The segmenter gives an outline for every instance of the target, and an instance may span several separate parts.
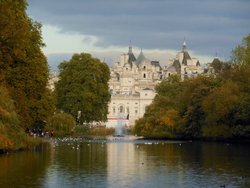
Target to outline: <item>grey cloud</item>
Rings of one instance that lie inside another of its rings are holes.
[[[55,25],[61,28],[61,32],[76,32],[87,35],[94,35],[101,39],[96,45],[103,47],[128,45],[130,39],[136,46],[148,49],[153,48],[165,49],[170,48],[175,49],[179,49],[184,37],[186,38],[191,49],[197,53],[205,55],[212,55],[217,51],[224,51],[225,55],[229,57],[231,49],[235,47],[241,40],[245,36],[249,33],[250,23],[250,12],[249,14],[250,1],[244,0],[212,0],[208,1],[192,0],[178,0],[174,1],[168,0],[129,0],[125,1],[113,0],[76,0],[72,1],[64,0],[57,1],[53,0],[29,0],[30,7],[28,9],[31,16],[35,19],[47,24]]]

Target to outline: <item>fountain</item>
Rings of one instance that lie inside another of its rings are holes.
[[[115,128],[115,135],[113,136],[118,137],[123,137],[125,136],[125,132],[124,121],[122,121],[126,119],[124,118],[122,113],[120,113],[118,118],[116,127]]]

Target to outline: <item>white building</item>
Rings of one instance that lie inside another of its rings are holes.
[[[59,78],[56,72],[53,72],[53,73],[49,75],[49,77],[47,87],[49,89],[52,91],[56,90],[55,89],[55,85],[57,81],[58,83],[59,79]]]
[[[181,74],[182,79],[184,79],[190,77],[195,77],[198,75],[203,73],[204,71],[204,69],[202,68],[200,63],[198,59],[190,56],[187,50],[186,43],[185,41],[182,46],[182,50],[181,51],[177,53],[176,57],[174,59],[170,60],[170,66],[165,69],[164,70],[165,77],[166,77],[172,74]]]
[[[120,57],[120,61],[115,63],[111,70],[111,78],[109,82],[109,87],[111,94],[111,101],[109,105],[109,111],[108,118],[107,127],[115,127],[118,123],[118,121],[123,121],[123,124],[129,126],[133,126],[136,120],[143,116],[145,112],[147,106],[151,103],[155,96],[155,87],[161,80],[163,78],[162,73],[162,69],[158,61],[151,61],[147,59],[141,51],[137,59],[135,57],[132,51],[132,47],[130,45],[128,54],[122,54]]]
[[[119,124],[125,125],[130,127],[134,125],[136,120],[142,117],[146,110],[147,106],[151,104],[156,94],[155,87],[162,79],[166,78],[172,74],[181,74],[182,78],[190,77],[194,77],[204,72],[204,69],[200,65],[199,60],[190,56],[186,49],[186,44],[184,41],[181,51],[177,53],[176,58],[172,59],[170,64],[171,65],[162,69],[158,61],[151,61],[145,57],[142,50],[137,58],[134,56],[131,45],[127,54],[121,54],[119,62],[114,63],[114,67],[110,68],[111,76],[109,83],[109,88],[111,95],[111,101],[108,107],[108,120],[106,123],[106,127],[115,127]],[[48,87],[52,90],[54,90],[54,84],[58,81],[58,77],[56,74],[52,74],[49,80]]]
[[[182,79],[189,77],[194,77],[204,72],[204,70],[201,66],[199,60],[191,57],[186,49],[186,44],[184,41],[181,51],[177,53],[176,57],[170,62],[170,66],[166,67],[162,69],[158,61],[151,61],[147,59],[141,51],[137,59],[135,57],[132,51],[131,45],[127,54],[122,54],[120,57],[120,61],[115,63],[113,68],[111,68],[111,78],[109,82],[109,87],[111,94],[111,101],[109,105],[108,122],[106,123],[107,127],[115,127],[119,122],[117,121],[123,121],[123,125],[124,124],[128,126],[133,126],[136,120],[142,117],[144,114],[147,106],[151,104],[156,94],[155,90],[155,86],[160,83],[162,79],[166,78],[172,74],[181,74]]]

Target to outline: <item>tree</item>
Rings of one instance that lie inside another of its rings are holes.
[[[46,130],[51,131],[56,131],[54,132],[58,135],[70,134],[73,130],[75,127],[75,120],[73,116],[69,114],[65,113],[56,113],[56,114],[52,116],[49,120],[47,125],[46,126]]]
[[[60,73],[59,76],[60,79],[56,85],[57,103],[57,107],[58,109],[70,114],[75,117],[78,123],[86,122],[99,121],[105,121],[107,117],[108,107],[108,103],[110,100],[110,94],[108,88],[108,82],[110,78],[110,73],[109,68],[106,64],[86,53],[82,53],[80,54],[74,54],[71,59],[72,60],[62,62],[59,66]]]
[[[242,44],[237,46],[236,48],[232,50],[232,56],[231,58],[234,64],[239,65],[246,65],[250,66],[250,33],[247,37],[243,38]]]
[[[18,149],[24,146],[24,141],[25,143],[26,136],[24,132],[19,125],[19,121],[17,113],[15,111],[14,101],[11,98],[8,91],[4,85],[0,84],[0,150]]]
[[[237,46],[232,52],[232,61],[233,61],[235,65],[235,69],[234,70],[230,72],[229,79],[233,80],[234,83],[237,84],[241,91],[243,96],[239,103],[238,104],[234,114],[233,113],[234,124],[233,131],[233,135],[237,137],[250,138],[250,81],[249,77],[250,73],[250,33],[247,37],[243,38],[242,44]]]
[[[143,117],[136,122],[134,129],[135,134],[149,137],[168,138],[172,138],[179,133],[179,115],[180,109],[182,105],[179,101],[182,93],[183,86],[179,76],[177,75],[172,75],[164,80],[158,85],[156,87],[157,94],[151,105],[149,105]]]
[[[208,96],[203,99],[202,104],[202,109],[204,110],[205,114],[205,121],[203,127],[203,136],[208,137],[231,137],[231,133],[230,129],[235,125],[234,115],[239,104],[243,97],[243,93],[241,92],[239,88],[236,84],[229,80],[226,80],[223,84],[222,86],[213,89]]]
[[[6,84],[11,96],[15,103],[17,114],[21,117],[20,122],[23,127],[27,127],[34,126],[38,122],[45,121],[48,117],[40,116],[41,108],[48,109],[47,102],[45,99],[51,98],[46,96],[51,95],[46,88],[49,71],[46,58],[40,49],[45,45],[42,43],[41,30],[41,24],[30,19],[26,13],[27,4],[25,0],[16,1],[14,0],[5,0],[0,2],[0,76],[0,81]],[[53,109],[53,105],[50,105],[49,109]],[[39,106],[39,108],[34,108],[35,106]]]

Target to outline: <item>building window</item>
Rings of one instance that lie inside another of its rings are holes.
[[[127,107],[127,108],[126,111],[127,109],[127,114],[129,114],[129,107]]]
[[[146,67],[146,66],[144,66],[143,68],[145,71]]]
[[[146,74],[144,72],[143,77],[144,78],[146,78]]]
[[[119,108],[119,112],[122,113],[123,113],[124,109],[123,110],[123,106],[120,106]]]
[[[138,114],[138,110],[136,108],[135,112],[136,116]]]
[[[115,114],[116,110],[114,106],[113,109],[113,114]]]

